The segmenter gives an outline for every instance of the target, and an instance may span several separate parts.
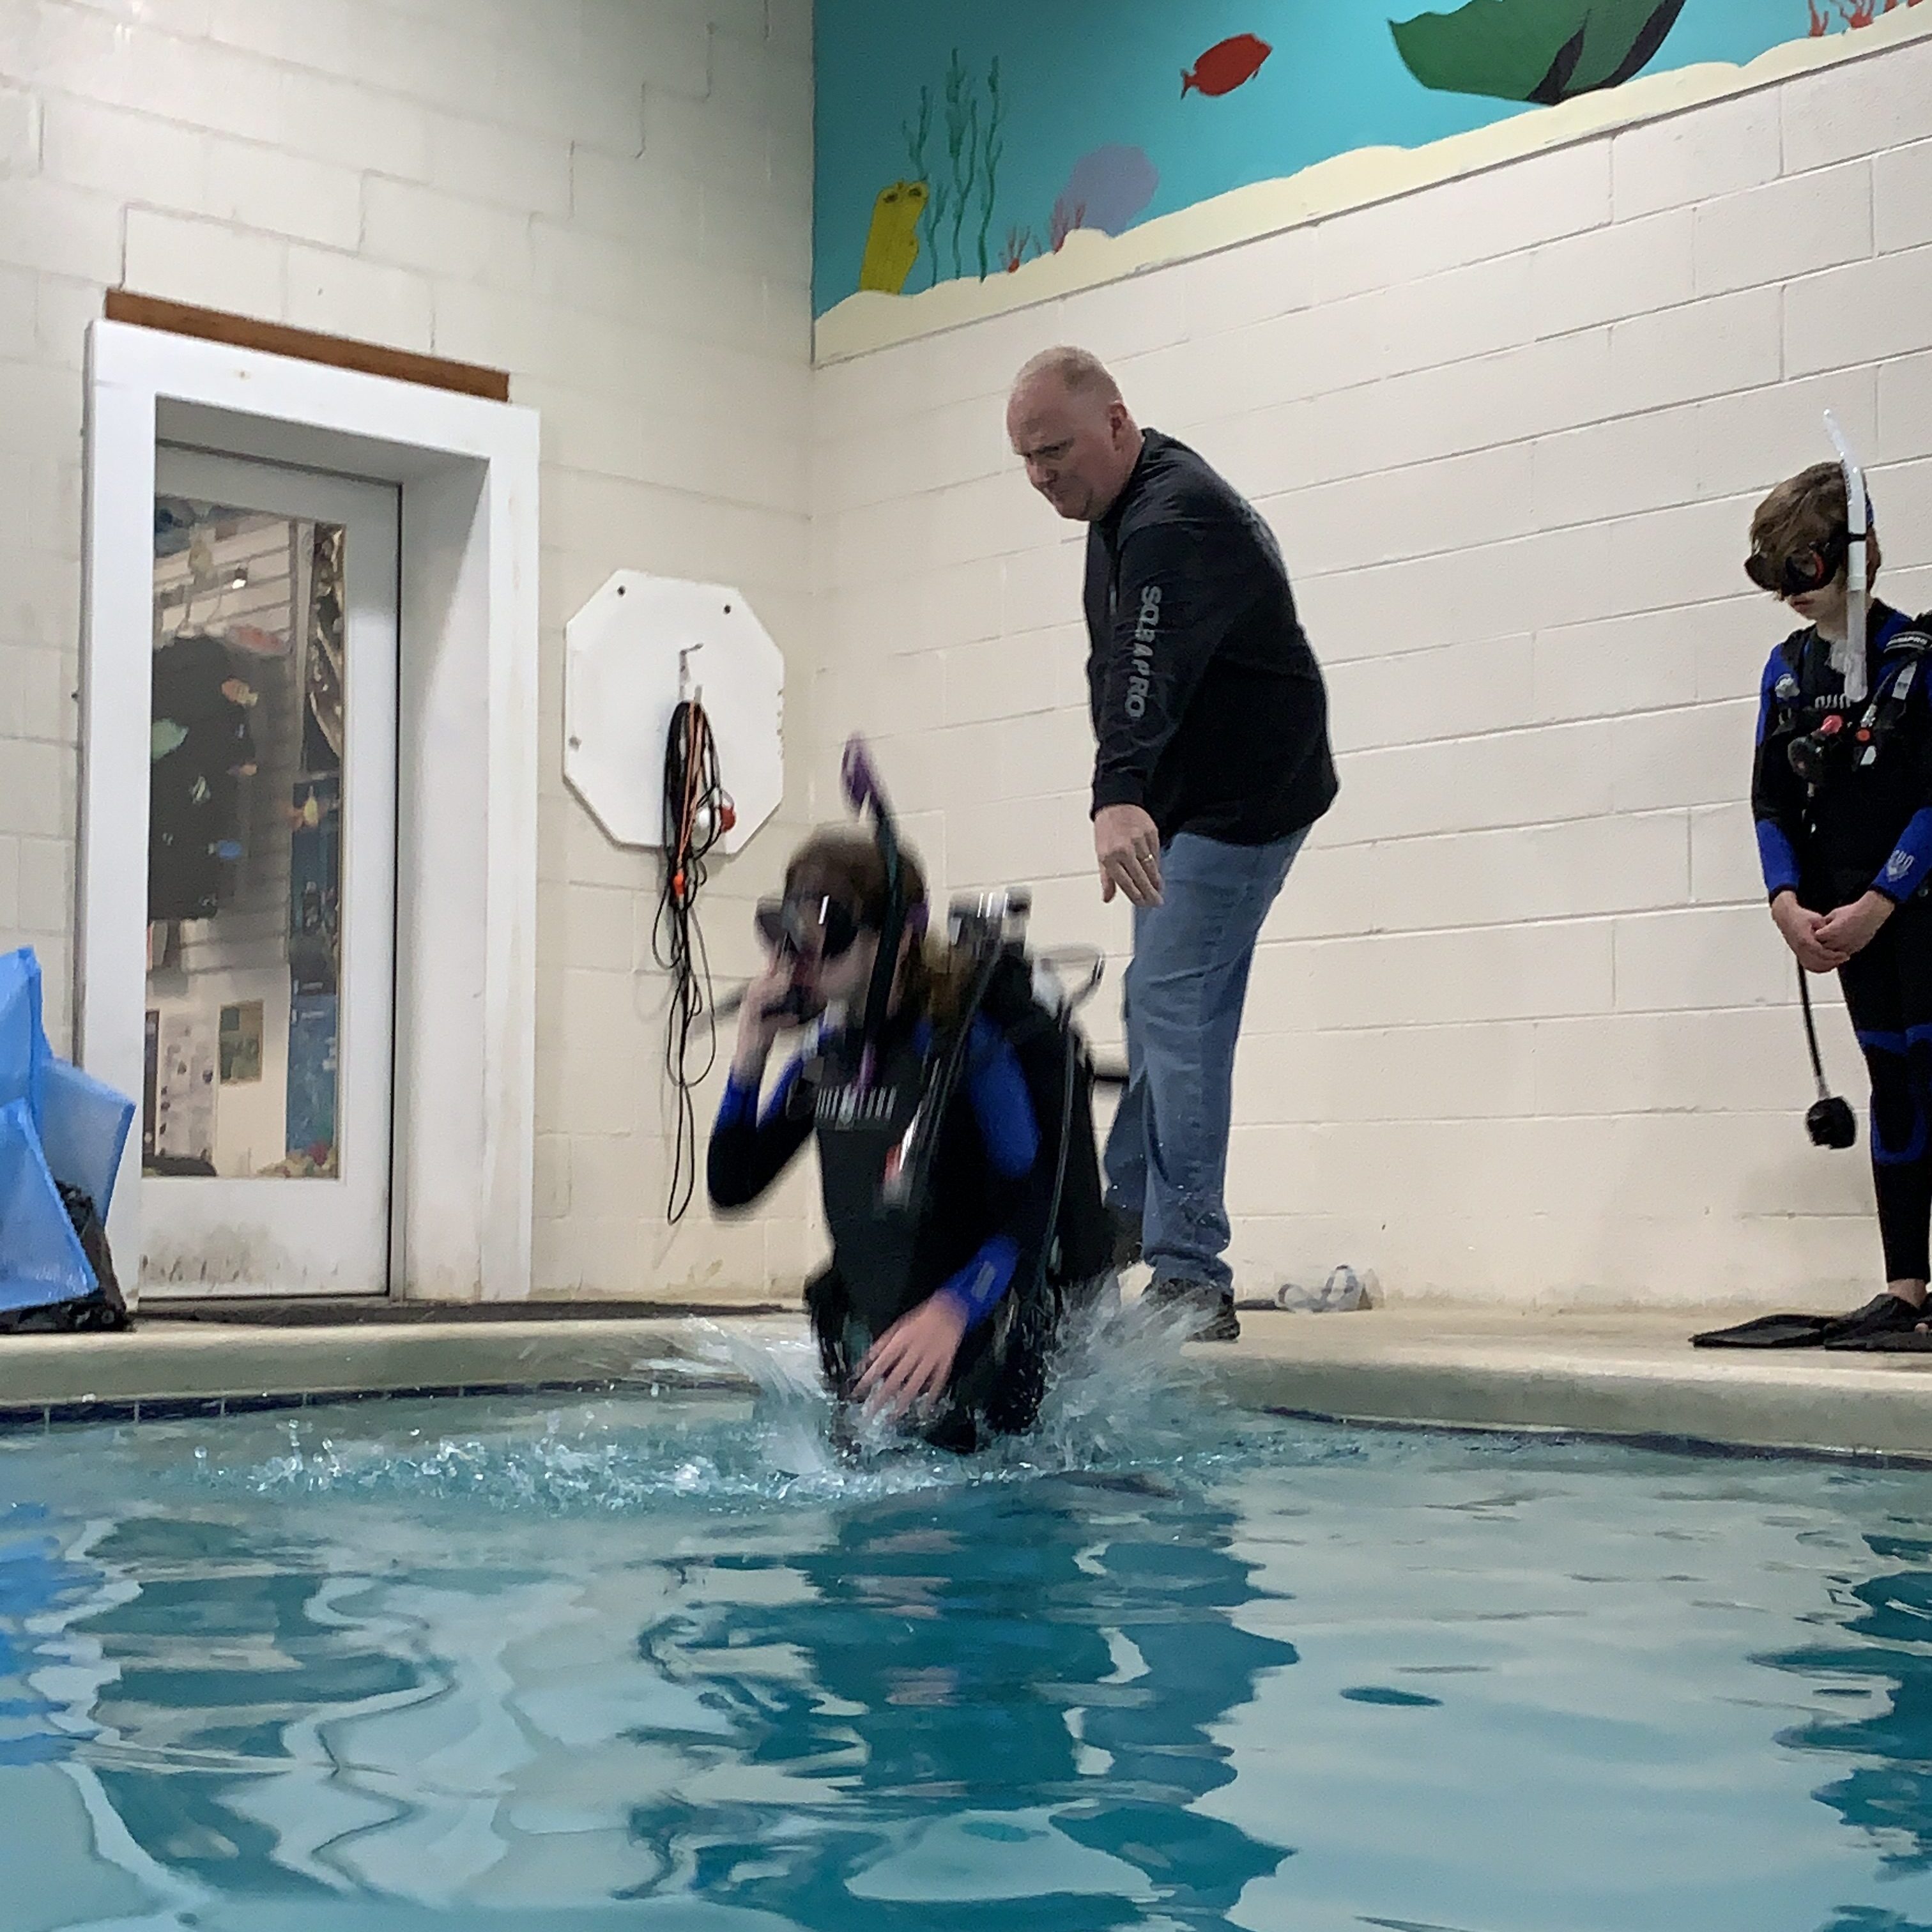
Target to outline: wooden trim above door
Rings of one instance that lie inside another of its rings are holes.
[[[509,376],[504,371],[424,354],[377,346],[114,288],[106,292],[104,313],[106,320],[457,392],[500,403],[509,400]]]

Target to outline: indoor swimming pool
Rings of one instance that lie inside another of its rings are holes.
[[[0,1438],[0,1932],[95,1928],[316,1932],[640,1927],[673,1932],[1247,1927],[1264,1932],[1910,1932],[1932,1922],[1932,1472],[1705,1457],[1551,1439],[1354,1430],[1234,1408],[1203,1382],[1128,1372],[1063,1390],[1042,1436],[969,1464],[920,1453],[840,1460],[794,1360],[762,1391],[368,1404]]]

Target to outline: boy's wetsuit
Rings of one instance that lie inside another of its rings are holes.
[[[1040,1394],[1048,1327],[1042,1308],[1042,1256],[1052,1192],[1038,1123],[1016,1054],[1000,1032],[983,1018],[974,1021],[964,1075],[941,1126],[919,1211],[886,1205],[881,1192],[886,1168],[924,1090],[933,1030],[926,1020],[892,1028],[881,1042],[872,1086],[862,1095],[852,1081],[856,1042],[850,1032],[832,1032],[788,1064],[761,1109],[756,1088],[729,1080],[709,1146],[708,1184],[713,1203],[728,1210],[755,1202],[814,1134],[819,1147],[824,1204],[833,1245],[832,1265],[808,1287],[807,1299],[830,1378],[839,1385],[891,1322],[936,1292],[955,1300],[968,1324],[949,1388],[956,1399],[944,1439],[970,1447],[976,1414],[997,1430],[1028,1426]]]
[[[1932,1274],[1928,1227],[1932,1222],[1932,909],[1922,890],[1932,874],[1932,645],[1926,619],[1912,620],[1874,601],[1868,617],[1868,698],[1850,706],[1826,644],[1810,628],[1793,634],[1772,653],[1762,679],[1752,797],[1763,878],[1770,898],[1789,888],[1810,910],[1827,913],[1876,890],[1897,906],[1871,942],[1840,970],[1845,999],[1872,1079],[1871,1151],[1888,1280],[1924,1280]],[[1816,748],[1811,781],[1793,767],[1790,748],[1802,740]]]

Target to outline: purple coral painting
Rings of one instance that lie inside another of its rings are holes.
[[[1054,205],[1049,224],[1049,246],[1056,252],[1070,232],[1076,229],[1095,230],[1112,236],[1123,233],[1151,200],[1160,182],[1156,169],[1144,151],[1138,147],[1113,142],[1091,151],[1076,162]]]

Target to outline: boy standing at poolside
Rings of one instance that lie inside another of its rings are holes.
[[[1753,517],[1748,574],[1792,611],[1802,625],[1772,653],[1763,678],[1751,796],[1771,917],[1804,972],[1838,974],[1871,1079],[1871,1154],[1887,1287],[1867,1305],[1802,1340],[1849,1340],[1915,1328],[1926,1306],[1932,1210],[1932,910],[1923,890],[1932,872],[1932,639],[1928,627],[1868,596],[1864,698],[1846,698],[1849,526],[1846,478],[1837,464],[1820,464],[1777,486]],[[1882,556],[1875,530],[1866,537],[1869,580],[1876,583]]]

